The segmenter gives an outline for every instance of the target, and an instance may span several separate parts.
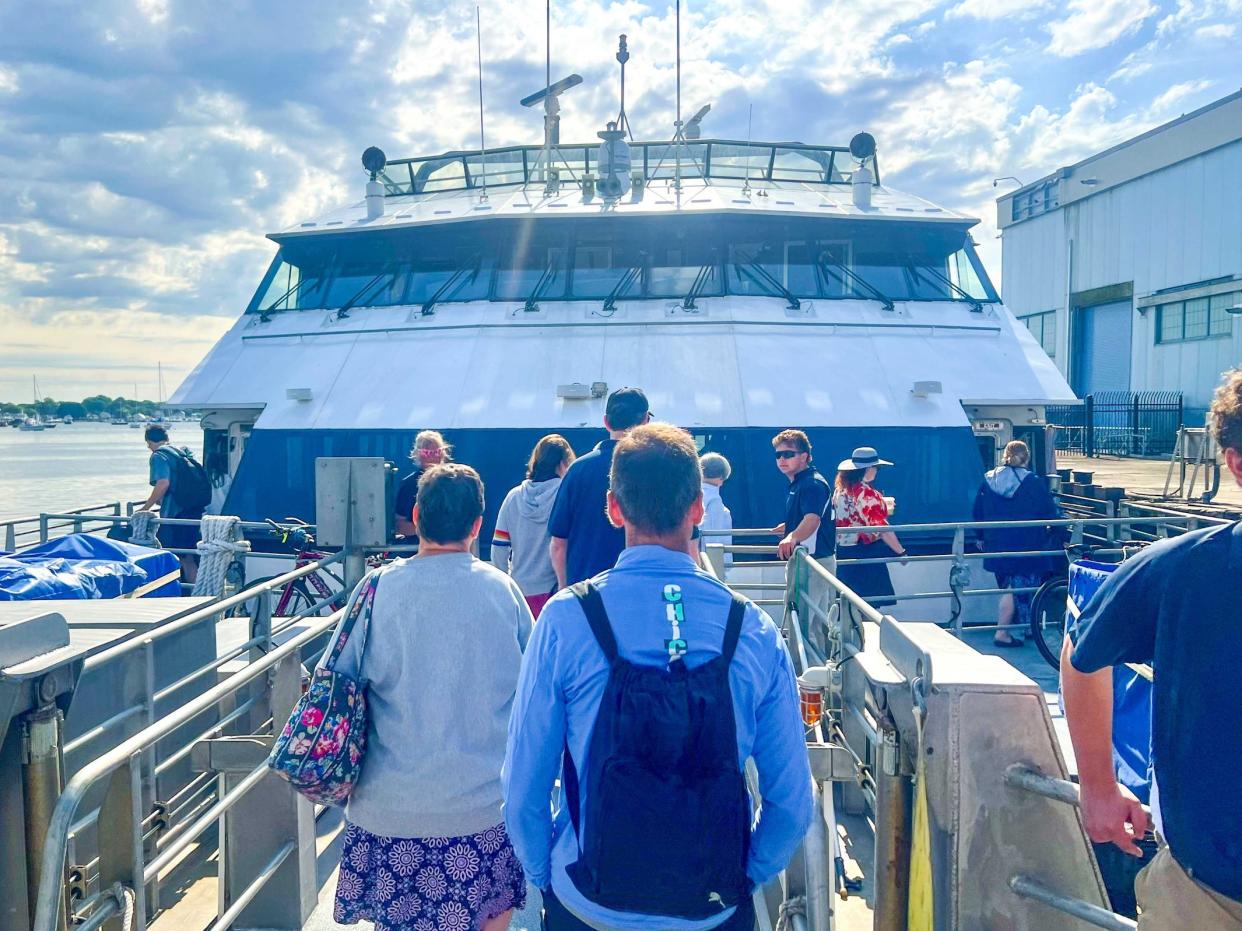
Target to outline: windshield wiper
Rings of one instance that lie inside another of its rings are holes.
[[[830,267],[838,271],[837,278],[844,286],[848,282],[855,291],[860,288],[873,299],[880,301],[886,311],[895,311],[894,302],[874,286],[842,263],[829,259],[825,255],[820,257],[817,263],[820,273],[826,276]]]
[[[365,297],[369,298],[372,294],[372,289],[382,280],[386,279],[389,283],[395,278],[397,270],[382,271],[371,279],[336,311],[336,319],[344,319],[349,316],[348,312],[360,303]]]
[[[279,312],[278,306],[296,295],[297,292],[309,281],[319,282],[319,278],[313,278],[301,277],[297,283],[293,285],[278,298],[271,303],[266,309],[259,309],[260,321],[265,323],[270,321],[270,314]]]
[[[945,285],[961,299],[970,303],[972,312],[982,312],[982,302],[967,292],[936,268],[928,266],[919,266],[915,264],[912,257],[908,257],[908,268],[915,277],[919,277],[925,273],[929,274],[936,280]]]
[[[538,312],[538,299],[549,286],[555,277],[557,268],[557,260],[555,256],[549,256],[548,262],[530,295],[526,299],[523,308],[525,312]]]
[[[602,310],[610,315],[615,311],[615,306],[617,302],[641,276],[642,264],[640,263],[627,269],[604,301]]]
[[[765,284],[774,291],[780,296],[786,300],[788,309],[799,309],[801,305],[800,300],[796,297],[773,275],[755,259],[751,259],[741,262],[733,262],[739,273],[744,275],[762,288]]]
[[[698,272],[690,290],[682,301],[682,310],[696,310],[696,300],[703,293],[715,272],[715,260],[701,266]]]
[[[432,295],[421,307],[421,314],[425,316],[434,315],[434,306],[448,295],[455,293],[457,289],[468,281],[472,282],[478,275],[481,269],[482,261],[482,255],[476,255],[470,265],[459,267]]]

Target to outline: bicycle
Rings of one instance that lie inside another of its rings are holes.
[[[286,583],[279,588],[267,593],[267,597],[274,600],[271,610],[271,617],[325,616],[339,607],[345,595],[339,594],[344,586],[344,576],[328,567],[319,569]],[[332,555],[315,548],[315,541],[307,523],[296,518],[287,518],[283,524],[269,518],[265,520],[272,534],[283,545],[292,547],[294,551],[294,569],[299,569]],[[273,575],[247,582],[251,586],[265,583],[278,576]],[[257,608],[256,602],[246,602],[247,612],[253,617]],[[338,600],[327,604],[320,604],[335,595]]]
[[[1030,636],[1043,658],[1055,669],[1059,669],[1060,659],[1066,633],[1067,618],[1069,614],[1069,580],[1067,575],[1054,577],[1045,581],[1033,595],[1030,612]],[[1069,544],[1065,548],[1071,564],[1078,559],[1088,558],[1103,551],[1116,551],[1120,548],[1123,561],[1146,544],[1140,541],[1118,546],[1097,546],[1078,544]]]

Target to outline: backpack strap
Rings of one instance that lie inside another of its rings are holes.
[[[588,580],[572,585],[571,590],[580,604],[597,642],[603,651],[610,665],[616,662],[618,655],[617,643],[598,589]]]
[[[747,606],[747,601],[734,592],[728,616],[721,654],[725,661],[726,666],[731,663],[740,636],[741,628]]]

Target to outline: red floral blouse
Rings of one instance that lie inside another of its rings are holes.
[[[860,483],[852,492],[837,491],[834,495],[833,504],[836,527],[863,526],[872,526],[879,527],[888,525],[888,511],[882,495],[879,491],[864,483]],[[857,533],[859,534],[842,534],[839,541],[841,545],[870,544],[879,539],[879,534]]]

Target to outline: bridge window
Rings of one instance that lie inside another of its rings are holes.
[[[411,305],[487,300],[510,302],[537,300],[678,299],[721,295],[907,301],[998,301],[963,228],[937,224],[696,215],[673,217],[488,221],[373,233],[299,237],[285,242],[250,305],[249,312]],[[1169,305],[1161,341],[1221,333],[1224,306],[1188,315],[1180,304]],[[489,161],[489,171],[509,171],[499,160]]]

